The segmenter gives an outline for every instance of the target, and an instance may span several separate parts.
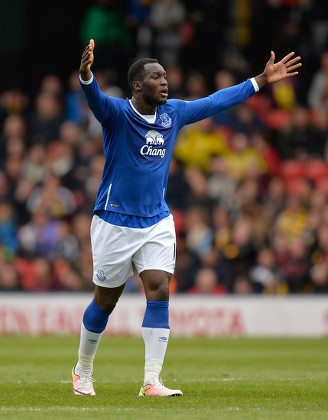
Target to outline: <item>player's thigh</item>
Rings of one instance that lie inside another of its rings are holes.
[[[92,220],[90,231],[92,251],[93,261],[93,282],[98,286],[111,288],[121,286],[133,274],[132,263],[132,257],[136,251],[140,246],[139,239],[136,235],[133,229],[113,225],[104,221],[95,215]]]
[[[146,270],[159,270],[173,274],[174,273],[176,257],[176,237],[174,224],[172,216],[169,216],[147,230],[147,238],[141,248],[137,251],[133,257],[133,261],[137,270],[138,274]]]

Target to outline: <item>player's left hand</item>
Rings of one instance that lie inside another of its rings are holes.
[[[298,68],[302,66],[301,59],[301,57],[299,56],[293,58],[294,52],[287,54],[282,60],[275,64],[275,53],[271,50],[271,55],[269,60],[266,65],[264,70],[264,74],[267,79],[267,83],[274,83],[284,79],[290,77],[298,75],[298,71],[294,71]]]

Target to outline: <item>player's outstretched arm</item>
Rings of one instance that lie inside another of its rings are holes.
[[[91,71],[91,67],[93,63],[94,59],[94,50],[95,44],[93,39],[91,39],[88,44],[85,48],[82,55],[79,72],[82,79],[83,80],[87,81],[91,79],[92,75]]]
[[[288,54],[279,62],[275,63],[275,53],[271,50],[271,55],[264,69],[263,73],[255,77],[255,79],[260,89],[261,88],[270,83],[274,83],[284,79],[288,77],[296,76],[298,73],[297,69],[302,66],[302,63],[300,62],[301,58],[300,56],[294,57],[294,51]]]

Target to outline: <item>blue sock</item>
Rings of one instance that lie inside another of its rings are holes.
[[[142,325],[142,327],[149,328],[164,328],[169,329],[169,301],[149,301],[148,299],[146,309]]]
[[[86,309],[84,313],[83,320],[83,324],[85,328],[89,331],[96,333],[100,333],[104,331],[106,327],[110,313],[106,312],[98,306],[94,300],[93,300]]]

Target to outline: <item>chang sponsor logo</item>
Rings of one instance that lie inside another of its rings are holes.
[[[166,150],[165,148],[155,147],[156,146],[160,146],[164,145],[164,139],[162,135],[163,134],[161,134],[155,130],[151,130],[146,133],[145,138],[145,145],[142,146],[140,150],[140,154],[143,156],[159,156],[160,158],[164,158],[165,156]]]

